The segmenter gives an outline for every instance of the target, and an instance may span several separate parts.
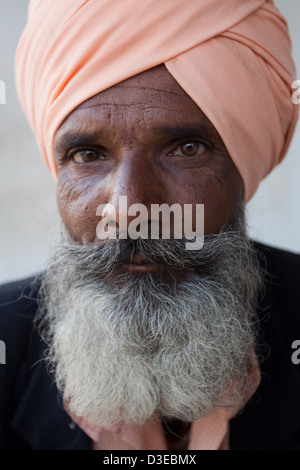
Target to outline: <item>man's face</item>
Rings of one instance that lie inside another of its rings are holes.
[[[115,207],[118,217],[122,216],[119,206],[119,196],[127,196],[128,207],[136,203],[144,204],[150,212],[150,204],[193,204],[204,204],[205,224],[205,234],[218,233],[224,224],[231,221],[242,198],[242,181],[220,137],[212,124],[163,66],[159,66],[102,92],[83,103],[68,116],[56,133],[55,147],[58,169],[58,182],[57,193],[60,212],[68,231],[74,239],[87,244],[96,240],[96,227],[100,217],[96,215],[98,205],[110,203]]]
[[[255,254],[245,234],[242,213],[242,182],[217,132],[210,122],[164,68],[160,66],[103,92],[87,101],[70,114],[57,132],[55,141],[58,169],[58,203],[66,229],[55,249],[42,283],[40,315],[43,319],[49,343],[48,359],[52,363],[58,388],[63,392],[71,411],[94,424],[109,426],[126,422],[143,423],[153,415],[166,419],[177,419],[190,422],[210,412],[215,405],[233,405],[240,402],[254,344],[253,320],[260,279]],[[117,224],[121,215],[118,205],[120,196],[127,196],[127,207],[139,203],[150,209],[151,204],[204,204],[206,236],[202,250],[187,251],[182,240],[122,240],[97,241],[98,205],[111,203],[116,209]],[[228,393],[228,389],[236,391],[235,397]]]

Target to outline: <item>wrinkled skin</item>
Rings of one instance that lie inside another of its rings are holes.
[[[68,116],[57,131],[55,138],[55,149],[58,168],[57,196],[60,213],[68,231],[74,239],[85,244],[97,241],[96,228],[100,218],[96,214],[97,206],[110,203],[118,209],[119,196],[127,196],[128,206],[135,203],[143,203],[150,211],[150,204],[205,204],[205,234],[218,233],[224,224],[230,221],[242,200],[243,186],[241,178],[215,128],[198,107],[179,85],[162,64],[114,86],[85,101]]]

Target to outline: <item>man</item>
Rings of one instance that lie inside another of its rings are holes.
[[[299,371],[291,359],[291,349],[299,324],[299,256],[251,243],[245,232],[244,204],[253,196],[259,182],[285,155],[296,124],[297,108],[291,101],[294,68],[286,25],[272,1],[192,1],[141,2],[136,0],[103,2],[37,0],[30,2],[29,21],[17,48],[16,75],[20,98],[48,166],[57,180],[57,198],[63,226],[46,271],[35,278],[1,287],[1,338],[7,345],[7,366],[1,369],[1,446],[7,449],[137,449],[154,450],[237,449],[299,449]],[[189,226],[197,238],[197,206],[204,205],[204,245],[199,250],[188,249],[186,232],[178,239],[176,229]],[[182,209],[180,221],[169,218],[170,237],[164,237],[165,219],[158,217],[158,237],[153,235],[153,206],[172,208],[176,203]],[[136,203],[144,215],[134,224]],[[105,217],[107,238],[98,225]],[[188,216],[184,209],[188,204],[193,209]]]

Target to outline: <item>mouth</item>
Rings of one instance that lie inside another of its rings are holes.
[[[129,259],[131,260],[126,260],[122,263],[121,268],[128,271],[132,272],[141,273],[148,273],[157,271],[160,267],[160,265],[156,264],[150,264],[140,255],[135,254]]]

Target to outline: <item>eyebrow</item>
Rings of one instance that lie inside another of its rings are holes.
[[[60,151],[74,147],[87,145],[95,143],[106,133],[100,131],[94,132],[86,132],[82,134],[79,132],[70,131],[72,132],[67,132],[58,137],[57,141],[55,143],[55,152],[60,152]]]
[[[154,127],[154,131],[156,134],[160,134],[165,136],[169,136],[175,138],[183,138],[195,135],[200,136],[198,135],[210,137],[216,136],[216,132],[212,126],[204,123],[195,123],[182,126],[164,126]]]
[[[152,128],[153,135],[164,137],[169,137],[173,139],[180,139],[195,136],[202,136],[208,138],[216,138],[216,132],[210,125],[203,123],[193,123],[182,126],[157,126]],[[97,132],[88,132],[82,133],[74,131],[69,131],[58,137],[57,142],[55,142],[55,152],[58,152],[75,147],[94,144],[99,144],[99,140],[103,140],[107,135],[105,130],[97,130]]]

